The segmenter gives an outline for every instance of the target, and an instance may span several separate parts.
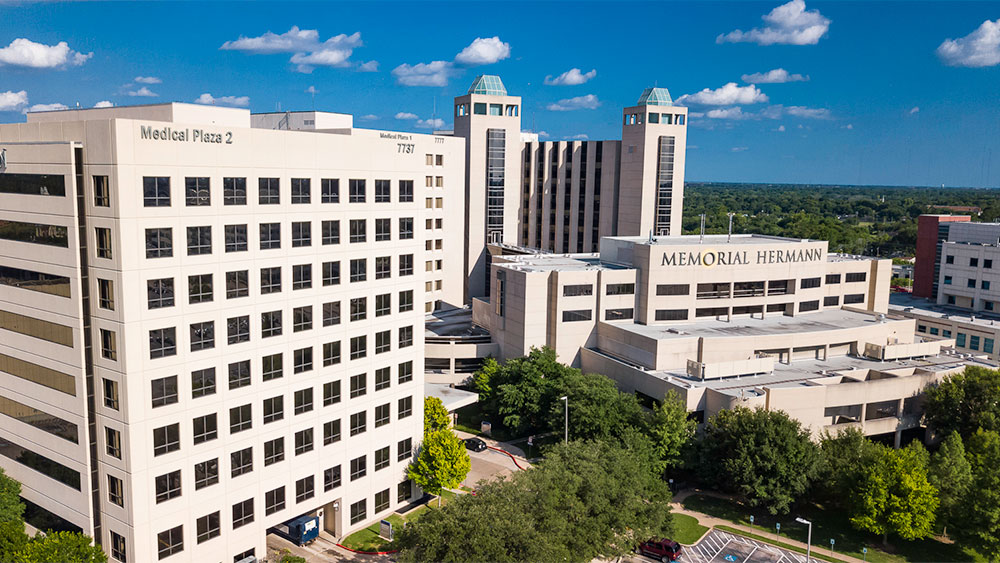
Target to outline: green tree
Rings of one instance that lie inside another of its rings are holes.
[[[23,523],[23,513],[26,506],[20,501],[21,484],[16,480],[6,476],[2,468],[0,468],[0,523],[9,522]]]
[[[717,488],[733,492],[743,497],[751,506],[764,508],[771,514],[785,514],[799,497],[805,493],[818,470],[820,457],[818,447],[811,441],[809,432],[784,412],[738,407],[731,410],[723,410],[708,420],[699,447],[700,474]]]
[[[879,454],[878,445],[868,439],[859,428],[846,428],[834,434],[824,433],[820,440],[820,447],[822,455],[822,461],[816,482],[818,492],[822,494],[825,501],[846,509],[854,492],[854,488],[861,478],[862,472]]]
[[[568,396],[569,424],[569,435],[574,439],[586,440],[595,439],[621,438],[627,429],[644,425],[645,413],[633,394],[620,392],[614,382],[606,376],[595,374],[584,374],[577,371],[565,375],[554,388],[556,398],[563,396]],[[550,430],[562,432],[564,426],[566,413],[564,404],[560,399],[551,404],[546,425]]]
[[[15,561],[18,555],[28,543],[29,538],[25,532],[23,522],[11,522],[10,521],[0,523],[0,562],[10,562]]]
[[[973,478],[971,466],[967,459],[964,445],[961,436],[956,432],[952,432],[942,443],[938,451],[933,456],[929,467],[928,476],[930,483],[938,489],[939,504],[937,520],[942,526],[945,533],[947,533],[947,526],[959,516],[964,510],[963,506]]]
[[[502,370],[501,366],[494,357],[487,357],[478,371],[473,375],[473,388],[479,395],[479,400],[482,405],[493,401],[494,383],[493,378]]]
[[[425,491],[435,495],[440,495],[444,489],[458,487],[470,470],[470,459],[463,442],[448,428],[440,430],[433,430],[425,433],[417,458],[407,467],[407,476]]]
[[[666,470],[678,467],[681,463],[685,450],[692,442],[696,428],[696,422],[688,418],[687,408],[684,402],[675,391],[671,390],[659,404],[655,405],[648,426],[648,433],[654,447],[661,469]]]
[[[966,440],[981,428],[986,430],[1000,431],[1000,372],[977,366],[967,366],[963,373],[949,376],[937,386],[926,389],[925,414],[928,425],[943,435],[958,432]]]
[[[424,401],[424,433],[449,428],[450,424],[450,415],[439,398],[427,396]]]
[[[882,535],[883,543],[887,543],[888,534],[893,534],[905,540],[913,540],[927,537],[932,534],[936,510],[938,506],[937,490],[928,480],[926,464],[919,449],[909,448],[894,450],[880,445],[875,460],[864,468],[854,496],[855,504],[850,520],[853,526],[859,529]]]
[[[1000,560],[1000,473],[997,469],[1000,465],[1000,434],[994,431],[979,430],[966,441],[966,452],[973,476],[971,485],[955,521],[951,534],[961,545],[973,548],[990,561]]]
[[[504,426],[516,435],[523,435],[530,432],[535,433],[547,427],[547,418],[552,409],[552,405],[557,402],[562,383],[566,377],[580,371],[558,362],[554,351],[548,347],[540,348],[532,348],[528,356],[509,360],[494,377],[495,406],[488,402],[483,410],[499,419]]]
[[[39,534],[28,542],[21,550],[15,560],[19,563],[34,563],[49,562],[72,563],[107,563],[107,556],[99,546],[94,545],[92,540],[89,536],[78,533],[62,531],[51,531],[44,535]]]

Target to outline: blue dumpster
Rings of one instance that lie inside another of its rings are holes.
[[[298,517],[277,525],[273,529],[275,532],[298,545],[302,546],[310,543],[317,538],[319,531],[319,518],[315,516],[307,516]]]

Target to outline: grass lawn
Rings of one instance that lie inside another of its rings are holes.
[[[394,549],[391,543],[379,535],[380,527],[380,522],[376,522],[366,528],[353,533],[342,540],[341,544],[351,549],[362,551],[386,551]],[[438,499],[431,499],[428,503],[412,510],[404,516],[395,513],[383,518],[391,523],[395,534],[407,522],[413,522],[419,519],[429,510],[433,510],[437,508]],[[441,498],[441,506],[445,505],[457,495],[450,491],[443,491]]]
[[[688,545],[695,544],[708,530],[708,528],[699,524],[695,518],[685,514],[673,514],[672,517],[674,530],[671,539],[680,543]]]
[[[873,563],[900,563],[912,561],[984,561],[981,557],[958,546],[930,538],[913,542],[890,537],[890,546],[886,548],[882,544],[881,537],[854,529],[850,524],[846,515],[838,510],[824,511],[821,506],[815,505],[802,506],[789,515],[777,518],[771,517],[763,511],[756,511],[735,502],[702,495],[693,495],[682,501],[685,508],[734,522],[746,526],[750,526],[749,516],[755,514],[754,526],[764,537],[774,539],[775,523],[782,523],[781,536],[804,542],[807,540],[807,526],[795,522],[795,517],[802,517],[813,522],[813,537],[814,553],[829,554],[829,541],[832,537],[835,541],[834,558],[840,552],[860,559],[864,557],[860,549],[868,547],[867,560]]]

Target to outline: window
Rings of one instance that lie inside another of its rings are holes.
[[[399,312],[405,312],[412,311],[413,307],[413,290],[406,290],[404,291],[400,291],[399,296]]]
[[[278,178],[259,178],[259,205],[276,205],[280,203],[280,183]]]
[[[209,322],[196,323],[190,324],[190,349],[192,352],[201,350],[214,348],[214,321],[207,321]]]
[[[172,327],[168,328],[151,330],[149,334],[150,346],[150,359],[176,355],[176,329]]]
[[[366,386],[367,374],[362,373],[357,375],[351,376],[350,381],[350,398],[362,396],[366,394]]]
[[[326,422],[323,427],[324,431],[324,445],[328,445],[337,442],[341,440],[341,423],[340,419]]]
[[[397,502],[402,503],[408,501],[412,495],[412,483],[409,479],[402,482],[397,485]]]
[[[375,333],[375,354],[385,353],[391,351],[391,333],[390,329],[385,331],[380,331]]]
[[[390,387],[391,383],[391,371],[389,367],[383,367],[385,368],[380,368],[375,371],[375,391],[377,391]]]
[[[360,259],[351,259],[350,264],[350,281],[353,283],[366,281],[367,273],[367,261],[364,257]]]
[[[984,342],[983,344],[982,351],[988,353],[993,353],[994,345],[994,339],[990,338],[984,338]]]
[[[248,270],[226,272],[226,293],[227,299],[246,297],[249,295]]]
[[[313,389],[311,387],[300,390],[294,392],[294,414],[297,415],[305,413],[313,410]]]
[[[109,501],[114,504],[120,507],[124,507],[124,499],[123,484],[122,480],[109,474],[108,476],[108,485]]]
[[[366,193],[365,180],[361,179],[349,179],[349,203],[364,203],[366,200]]]
[[[413,275],[413,254],[406,254],[404,255],[399,255],[399,276],[406,276]]]
[[[293,309],[293,332],[298,332],[312,329],[312,306],[304,306],[302,307],[297,307]]]
[[[280,248],[281,235],[280,230],[280,223],[263,223],[259,225],[260,239],[260,250],[272,249],[276,249]]]
[[[814,278],[804,278],[800,280],[800,289],[816,288],[821,286],[821,280],[818,276]],[[852,281],[849,278],[848,281]]]
[[[294,350],[293,355],[294,362],[293,365],[293,372],[297,374],[313,370],[313,352],[312,347],[305,348]]]
[[[350,359],[353,360],[366,357],[366,343],[367,341],[366,336],[362,335],[363,336],[352,337],[350,342],[351,346]]]
[[[198,226],[196,227],[187,227],[187,253],[189,256],[196,255],[204,255],[211,254],[211,248],[212,244],[211,237],[211,226]]]
[[[216,378],[215,367],[198,370],[192,372],[192,398],[198,398],[216,393]]]
[[[170,181],[169,177],[143,177],[143,198],[145,207],[169,207],[171,203],[170,200]]]
[[[114,298],[113,281],[98,278],[99,300],[99,307],[108,310],[114,310]]]
[[[93,175],[94,197],[94,206],[99,207],[110,207],[110,198],[109,177],[102,175]]]
[[[282,377],[283,373],[283,353],[274,354],[262,357],[262,378],[265,382]]]
[[[847,283],[856,282],[862,282],[866,281],[866,272],[859,272],[857,273],[847,273],[845,276],[845,280]]]
[[[350,505],[350,520],[352,525],[364,521],[367,517],[366,504],[366,500],[363,499]]]
[[[153,228],[145,230],[146,258],[172,257],[172,228]]]
[[[295,290],[311,288],[311,280],[312,264],[303,264],[301,265],[293,265],[293,282],[292,289]]]
[[[207,541],[220,535],[220,512],[218,511],[197,519],[196,523],[197,529],[197,542],[200,543]]]
[[[199,444],[217,438],[217,413],[194,418],[193,421],[194,444]]]
[[[104,329],[100,329],[101,345],[101,354],[103,358],[115,361],[117,360],[116,343],[116,333],[112,331]]]
[[[970,288],[975,288],[976,286],[976,280],[974,279],[968,279],[967,282],[967,287]]]
[[[333,262],[323,262],[323,286],[336,285],[340,285],[340,261],[335,261]]]
[[[367,232],[365,219],[351,219],[349,222],[349,241],[352,243],[361,243],[366,242],[366,234]]]
[[[620,283],[618,284],[608,284],[606,290],[606,295],[633,295],[635,292],[635,283]]]
[[[264,447],[264,465],[266,466],[283,461],[284,459],[284,437],[280,437],[275,439],[265,442]]]
[[[292,247],[306,247],[311,246],[311,222],[306,221],[304,222],[292,222]]]
[[[390,505],[390,489],[386,489],[375,494],[375,511],[376,513],[384,511],[388,509]]]
[[[391,257],[387,256],[375,258],[375,280],[391,278]]]
[[[210,182],[208,177],[186,177],[185,184],[186,206],[210,206]]]
[[[284,509],[285,507],[285,488],[282,486],[265,493],[265,514],[269,515]]]
[[[413,180],[400,180],[398,184],[399,190],[399,202],[403,203],[406,202],[413,202],[414,198],[414,184]]]
[[[375,203],[387,203],[391,201],[391,185],[390,180],[376,180],[375,181]]]
[[[250,385],[251,381],[250,368],[250,360],[245,360],[228,364],[229,388],[231,390]]]
[[[160,503],[172,499],[181,495],[181,473],[180,470],[155,477],[156,503]]]
[[[823,302],[823,306],[839,306],[839,296],[825,296]]]
[[[228,336],[227,341],[229,345],[250,341],[250,325],[249,316],[240,316],[227,319],[227,328]]]
[[[950,256],[950,255],[945,257],[946,264],[953,264],[954,262],[954,256]]]
[[[246,448],[241,450],[236,451],[231,454],[231,476],[234,478],[241,475],[252,472],[253,467],[252,448]]]
[[[182,525],[159,533],[157,542],[158,548],[158,559],[163,559],[179,552],[183,551],[183,527]]]
[[[171,404],[178,402],[178,388],[176,375],[163,378],[155,379],[151,381],[152,393],[152,407],[154,408]]]
[[[413,361],[406,361],[398,365],[398,383],[401,384],[411,381],[413,378]]]
[[[386,218],[384,219],[375,219],[375,241],[386,241],[391,240],[391,220]]]
[[[106,427],[106,437],[105,435],[106,443],[106,450],[108,455],[121,460],[121,436],[120,432],[114,429]]]
[[[411,437],[406,439],[402,440],[397,443],[397,461],[401,462],[404,461],[412,456],[412,441]]]
[[[261,314],[262,322],[262,337],[266,338],[269,337],[279,335],[282,333],[282,311],[274,311],[270,312],[266,312]]]
[[[940,331],[938,327],[930,327],[930,334],[933,335],[938,335]]]
[[[213,459],[199,463],[194,465],[195,483],[195,490],[219,483],[219,468],[218,457]]]
[[[126,555],[127,551],[125,538],[113,531],[110,531],[111,545],[111,557],[123,563],[126,563],[127,559]]]
[[[251,498],[239,503],[233,504],[232,511],[233,529],[236,529],[242,526],[254,522],[254,514],[253,499]]]
[[[391,294],[380,294],[375,296],[375,317],[390,315],[391,311]]]
[[[324,396],[323,401],[324,406],[327,406],[339,403],[341,400],[341,382],[339,381],[329,382],[323,384],[323,392]]]
[[[409,240],[414,238],[413,221],[414,221],[412,217],[403,217],[399,219],[399,240]]]
[[[308,204],[311,200],[311,183],[309,178],[291,178],[291,204]]]
[[[956,299],[954,295],[946,295],[946,300],[947,304],[952,305],[956,304]]]
[[[948,275],[944,276],[944,284],[947,285],[951,285],[952,283],[952,276]]]
[[[918,325],[917,330],[921,333],[926,333],[927,331],[927,326],[925,325]]]
[[[299,503],[314,497],[314,476],[308,476],[296,481],[296,502]]]
[[[399,328],[399,342],[398,347],[403,348],[408,347],[413,345],[413,326],[405,326]]]
[[[247,559],[255,558],[255,548],[252,548],[236,555],[235,555],[233,559],[234,563],[239,563]],[[308,122],[312,120],[304,120]]]
[[[234,407],[229,409],[230,415],[230,433],[233,434],[252,428],[252,413],[250,404]]]
[[[266,424],[283,419],[283,395],[272,397],[263,400],[263,424]]]
[[[397,419],[406,418],[412,414],[412,396],[408,396],[410,397],[405,397],[398,400],[398,412]]]
[[[852,294],[844,296],[844,305],[863,303],[865,299],[864,294]]]
[[[992,259],[984,259],[983,264],[983,268],[986,269],[992,269]]]
[[[841,274],[827,274],[825,278],[826,284],[837,284],[841,283]]]
[[[990,281],[986,280],[982,280],[981,283],[981,289],[985,290],[989,290],[990,288]]]
[[[295,433],[295,455],[299,455],[313,450],[313,428],[309,428]]]
[[[104,396],[104,403],[105,407],[117,410],[119,409],[119,405],[118,382],[104,378],[103,380]]]
[[[610,321],[632,319],[634,314],[633,308],[620,308],[616,309],[607,309],[605,312],[605,320]]]
[[[361,456],[351,460],[350,464],[351,468],[350,476],[350,480],[353,481],[363,477],[366,475],[366,456]]]
[[[375,421],[374,423],[376,428],[389,424],[390,420],[390,404],[387,403],[383,405],[376,406],[375,411]],[[388,455],[388,448],[386,448],[386,458]]]
[[[366,431],[366,410],[350,415],[350,435],[353,436],[357,435]]]
[[[321,222],[322,238],[322,245],[334,245],[340,243],[340,220],[325,220]]]
[[[113,259],[112,248],[111,233],[110,229],[99,227],[95,229],[96,237],[96,255],[98,258]]]
[[[563,311],[562,316],[562,321],[565,322],[590,321],[592,318],[592,310],[587,309],[585,310],[573,310]]]
[[[330,326],[339,325],[341,321],[341,312],[340,301],[323,303],[323,326]]]
[[[980,341],[980,337],[976,335],[970,335],[969,342],[969,349],[979,351]]]
[[[967,334],[958,332],[956,335],[956,347],[966,347],[966,342]]]
[[[563,297],[578,296],[588,296],[593,294],[593,284],[575,284],[573,285],[567,285],[563,287]]]
[[[68,248],[69,244],[68,237],[68,228],[64,226],[21,222],[8,220],[0,220],[0,239]],[[110,240],[106,248],[110,249]]]
[[[223,201],[224,205],[247,205],[246,178],[223,178],[224,199]]]
[[[969,266],[972,267],[978,267],[978,257],[970,257],[969,260]]]
[[[213,299],[213,285],[212,274],[196,275],[188,276],[189,282],[189,304],[193,304],[205,302],[211,302]]]
[[[179,424],[175,423],[170,425],[165,426],[154,429],[154,456],[165,454],[180,449],[179,434]]]
[[[341,475],[341,466],[339,465],[324,470],[324,490],[328,491],[340,486],[342,484]]]
[[[339,203],[339,179],[321,179],[321,203]]]
[[[260,272],[261,284],[261,294],[268,294],[282,291],[281,290],[281,267],[270,267],[268,268],[261,268]]]
[[[819,309],[819,300],[814,300],[812,301],[805,301],[799,303],[799,312],[815,311]]]
[[[248,232],[246,223],[237,225],[226,225],[224,229],[225,235],[225,253],[248,251]]]

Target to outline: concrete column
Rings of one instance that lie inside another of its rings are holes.
[[[894,448],[898,450],[901,446],[901,438],[902,430],[898,428],[895,432],[894,441]]]

